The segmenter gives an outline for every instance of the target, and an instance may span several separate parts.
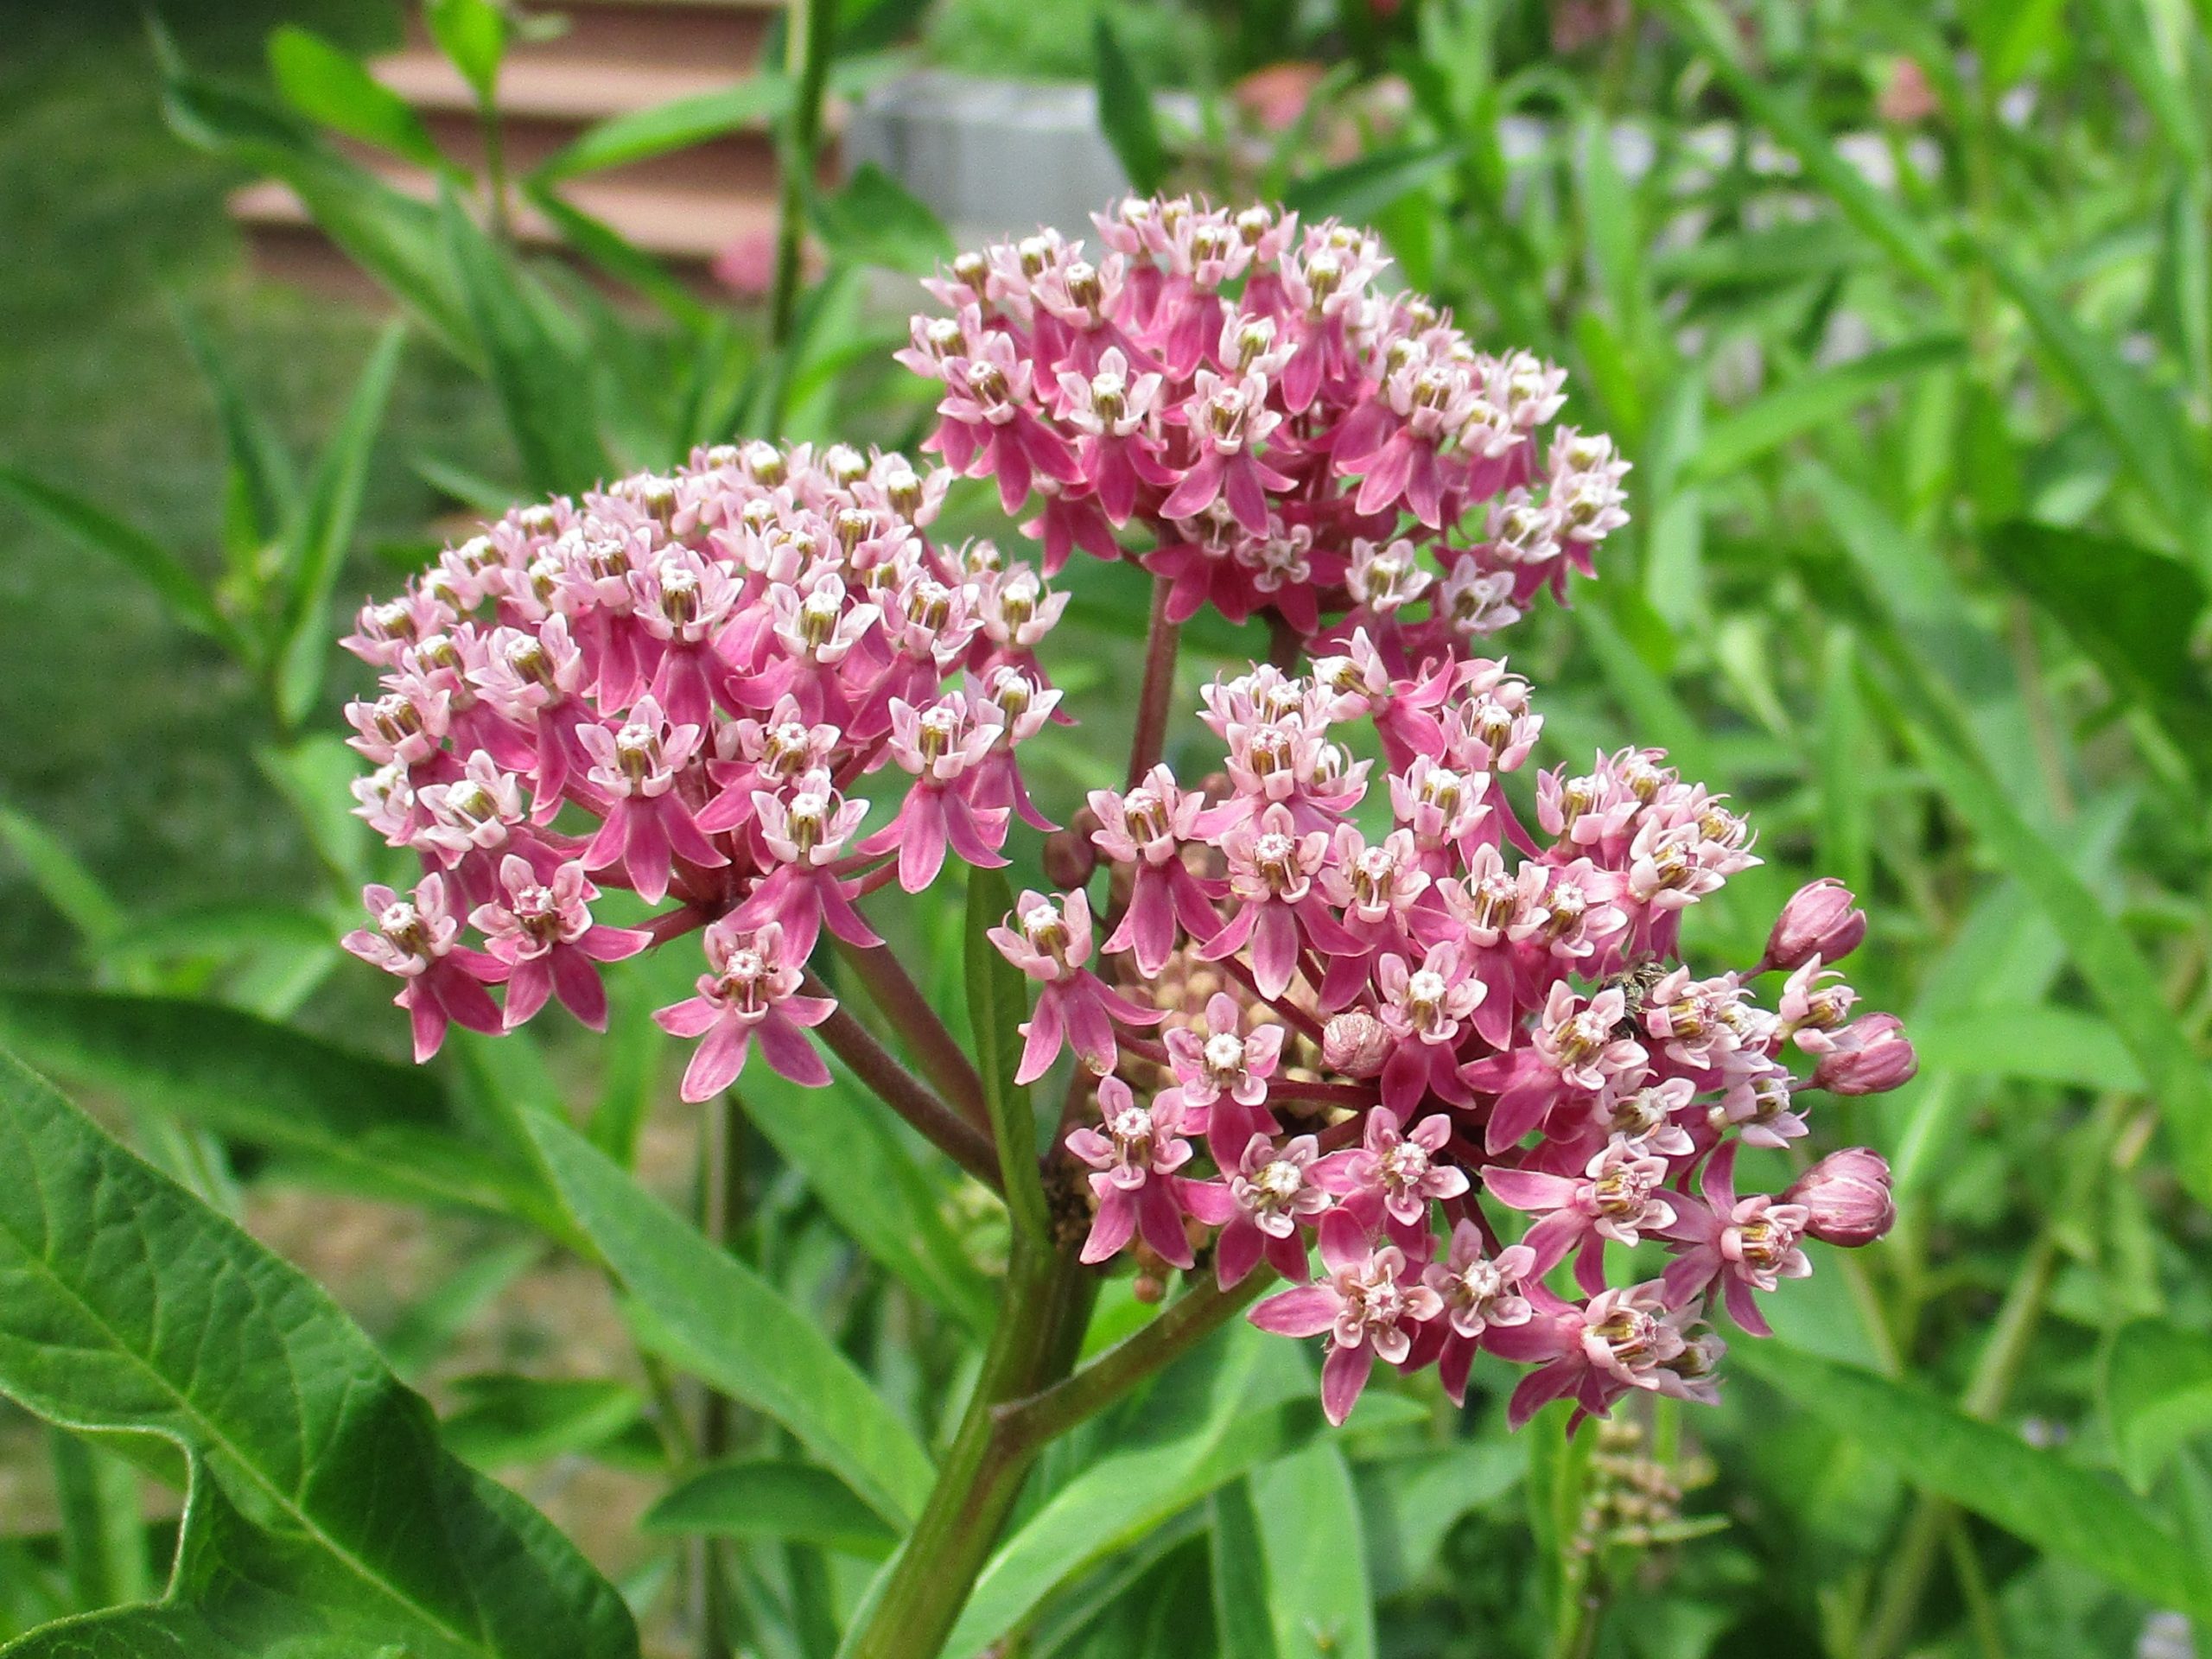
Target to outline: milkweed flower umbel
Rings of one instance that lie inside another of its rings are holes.
[[[826,1042],[956,1157],[961,1144],[828,993],[825,934],[874,973],[897,973],[862,904],[891,888],[925,899],[950,874],[1041,861],[1057,891],[1023,890],[984,940],[1031,988],[1016,1084],[1072,1074],[1044,1175],[1069,1252],[1205,1274],[1217,1294],[1254,1295],[1262,1330],[1325,1342],[1321,1403],[1341,1421],[1380,1365],[1436,1373],[1458,1401],[1481,1353],[1522,1370],[1509,1419],[1567,1400],[1579,1421],[1637,1394],[1714,1398],[1723,1321],[1762,1334],[1761,1300],[1833,1246],[1870,1244],[1893,1219],[1887,1166],[1865,1148],[1830,1153],[1780,1194],[1740,1189],[1741,1148],[1785,1149],[1818,1132],[1823,1096],[1878,1093],[1913,1075],[1913,1048],[1892,1015],[1866,1012],[1835,966],[1864,939],[1867,918],[1840,884],[1817,881],[1789,899],[1757,962],[1717,971],[1680,960],[1684,920],[1760,860],[1740,810],[1649,747],[1540,760],[1541,699],[1490,641],[1539,603],[1561,601],[1625,516],[1625,463],[1604,435],[1563,425],[1564,374],[1523,352],[1486,353],[1420,296],[1389,291],[1373,235],[1267,209],[1131,199],[1097,218],[1096,250],[1048,232],[952,260],[899,360],[941,384],[931,468],[846,447],[715,446],[676,468],[510,512],[359,619],[347,643],[380,682],[350,709],[359,815],[424,869],[410,896],[378,886],[347,949],[399,977],[421,1058],[454,1023],[493,1033],[560,1000],[588,1025],[604,1017],[601,964],[696,931],[706,958],[694,993],[655,1017],[694,1048],[681,1092],[705,1100],[760,1058],[799,1084],[827,1084]],[[1049,672],[1050,636],[1068,601],[1048,581],[1077,550],[1147,570],[1158,603],[1129,766],[1058,831],[1028,793],[1027,747],[1071,718]],[[1275,660],[1216,674],[1169,761],[1176,624],[1205,607],[1269,623]],[[954,474],[987,480],[1042,553],[1041,569],[931,535]],[[641,900],[652,912],[635,927],[607,926],[593,907]],[[906,1023],[935,1019],[909,985]]]

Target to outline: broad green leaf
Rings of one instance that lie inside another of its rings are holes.
[[[930,1459],[911,1433],[817,1325],[767,1281],[673,1214],[582,1137],[551,1117],[532,1114],[524,1121],[572,1213],[626,1291],[641,1339],[671,1362],[779,1421],[884,1516],[903,1527],[917,1514],[934,1479]]]
[[[832,258],[916,275],[928,275],[956,252],[951,237],[934,211],[873,162],[863,162],[841,189],[833,194],[815,193],[810,204],[812,224]]]
[[[1878,350],[1856,359],[1814,372],[1764,393],[1741,408],[1707,423],[1702,441],[1688,469],[1692,480],[1710,480],[1733,473],[1801,435],[1829,427],[1890,386],[1929,369],[1954,363],[1963,354],[1963,341],[1955,334],[1932,336]]]
[[[0,489],[46,524],[88,550],[112,562],[153,589],[178,623],[235,650],[239,638],[229,620],[221,614],[204,584],[173,551],[83,498],[46,483],[12,466],[0,464]]]
[[[436,45],[461,72],[484,104],[490,105],[494,99],[500,65],[508,44],[508,14],[498,0],[424,0],[423,16]]]
[[[412,105],[376,79],[357,57],[310,30],[289,24],[278,27],[269,37],[266,51],[272,78],[279,92],[294,109],[324,127],[385,149],[434,172],[448,171],[449,165]]]
[[[513,1215],[558,1230],[563,1219],[531,1172],[466,1139],[434,1074],[341,1048],[234,1008],[184,999],[16,987],[0,988],[0,1037],[40,1065],[73,1082],[101,1087],[283,1154],[319,1179],[372,1196],[465,1206]]]
[[[1269,1585],[1269,1612],[1279,1655],[1322,1654],[1329,1659],[1374,1659],[1376,1639],[1360,1510],[1343,1451],[1325,1439],[1287,1457],[1259,1467],[1248,1478],[1262,1536]]]
[[[16,1177],[0,1190],[0,1389],[49,1421],[104,1435],[156,1436],[183,1453],[194,1473],[175,1575],[164,1603],[76,1622],[10,1646],[9,1659],[71,1656],[329,1654],[404,1650],[416,1659],[635,1659],[637,1636],[619,1595],[550,1525],[513,1495],[463,1466],[441,1448],[429,1407],[391,1376],[365,1336],[309,1281],[123,1148],[28,1070],[0,1056],[0,1158]]]
[[[1096,11],[1094,28],[1096,65],[1094,85],[1100,126],[1136,194],[1154,194],[1166,176],[1168,162],[1151,92],[1120,42],[1108,9]]]
[[[1269,1610],[1270,1584],[1249,1477],[1224,1484],[1210,1500],[1211,1584],[1217,1643],[1222,1659],[1280,1659]]]
[[[1030,1014],[1027,979],[991,943],[987,933],[1011,912],[1014,899],[1001,873],[976,868],[969,872],[965,960],[968,1011],[985,1099],[992,1119],[1008,1210],[1017,1230],[1033,1238],[1043,1239],[1050,1224],[1037,1161],[1035,1116],[1028,1089],[1014,1082],[1023,1046],[1019,1027]]]
[[[2183,1443],[2212,1432],[2212,1338],[2164,1321],[2145,1319],[2126,1324],[2111,1334],[2102,1353],[2099,1382],[2100,1403],[2121,1471],[2138,1492],[2146,1493]]]
[[[1369,221],[1397,201],[1441,177],[1465,157],[1464,147],[1455,143],[1406,145],[1368,153],[1355,161],[1297,180],[1283,194],[1283,205],[1311,222],[1333,217],[1354,224]]]
[[[1877,188],[1837,151],[1826,135],[1744,60],[1741,38],[1726,13],[1713,0],[1655,0],[1655,9],[1689,38],[1750,118],[1796,157],[1806,175],[1870,239],[1883,248],[1906,273],[1932,287],[1945,287],[1948,272],[1939,247],[1902,205]]]
[[[536,169],[532,178],[550,183],[686,149],[726,134],[762,127],[783,117],[791,103],[791,82],[782,75],[756,73],[728,88],[693,95],[612,118],[591,127]]]
[[[999,1548],[985,1567],[945,1651],[964,1659],[1028,1617],[1051,1592],[1236,1478],[1306,1446],[1325,1429],[1309,1373],[1294,1355],[1240,1323],[1192,1357],[1213,1369],[1204,1396],[1185,1424],[1166,1423],[1166,1432],[1121,1433],[1109,1450],[1058,1490]],[[1404,1395],[1370,1390],[1349,1428],[1377,1428],[1427,1416],[1422,1408]],[[1160,1388],[1173,1378],[1179,1367],[1164,1375]]]
[[[286,632],[279,661],[276,690],[280,712],[286,721],[297,723],[313,711],[334,644],[328,612],[357,524],[371,457],[384,421],[405,339],[404,324],[395,321],[384,330],[358,380],[343,416],[321,455],[297,518],[285,532],[283,569],[289,588],[284,613]]]
[[[590,376],[560,346],[534,306],[511,259],[470,218],[449,189],[441,194],[440,213],[448,253],[458,275],[471,323],[490,370],[491,381],[523,467],[525,481],[534,493],[554,494],[589,487],[605,474],[609,464],[596,429]]]
[[[788,1459],[763,1459],[728,1462],[709,1466],[677,1485],[648,1510],[639,1526],[648,1535],[698,1535],[803,1543],[877,1560],[888,1554],[899,1538],[894,1529],[832,1472],[817,1465]]]
[[[1461,1517],[1503,1497],[1521,1483],[1529,1470],[1528,1438],[1516,1434],[1509,1439],[1457,1440],[1446,1446],[1423,1445],[1399,1455],[1363,1460],[1355,1467],[1375,1597],[1384,1600],[1408,1587],[1436,1562],[1450,1531]]]
[[[48,829],[12,807],[0,806],[0,841],[21,864],[40,892],[89,944],[98,947],[121,936],[128,924],[122,906],[94,874]]]
[[[806,1178],[810,1191],[860,1248],[922,1296],[978,1334],[988,1334],[995,1317],[996,1294],[993,1283],[968,1257],[944,1217],[943,1199],[951,1183],[933,1179],[901,1142],[886,1109],[865,1097],[840,1065],[832,1065],[837,1081],[826,1090],[802,1089],[771,1074],[747,1079],[741,1093],[749,1118],[786,1160]]]
[[[604,1378],[539,1378],[506,1372],[462,1376],[452,1383],[462,1403],[442,1425],[441,1433],[448,1449],[471,1465],[487,1471],[567,1455],[596,1453],[616,1441],[641,1435],[651,1457],[658,1453],[658,1441],[643,1422],[644,1399],[628,1384]]]
[[[1730,1358],[1785,1394],[1796,1407],[1817,1417],[1894,1465],[1912,1483],[1979,1515],[2043,1550],[2161,1606],[2179,1608],[2198,1618],[2212,1616],[2212,1567],[2190,1554],[2146,1505],[2110,1479],[2026,1444],[2015,1432],[1974,1419],[1916,1388],[1773,1344],[1743,1344]]]

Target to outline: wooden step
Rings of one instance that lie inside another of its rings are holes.
[[[578,128],[684,98],[725,91],[749,73],[747,64],[694,60],[666,63],[626,60],[517,56],[504,67],[498,88],[499,108],[512,118],[573,122]],[[423,112],[474,113],[475,94],[456,67],[434,50],[411,48],[373,60],[369,67],[378,80]]]
[[[729,191],[772,196],[779,172],[773,139],[765,128],[733,133],[592,175],[600,179],[620,179],[650,187]],[[509,116],[502,120],[502,137],[505,162],[512,176],[523,177],[572,143],[578,130],[575,124],[563,120]],[[481,128],[474,112],[423,111],[423,123],[444,155],[473,171],[480,170],[485,157]],[[346,143],[340,146],[365,165],[378,166],[389,159],[368,146]]]

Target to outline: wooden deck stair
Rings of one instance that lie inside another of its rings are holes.
[[[568,0],[538,8],[566,16],[569,27],[557,37],[512,45],[499,82],[503,139],[510,176],[524,175],[601,120],[730,86],[755,66],[779,7],[773,0]],[[565,197],[694,281],[705,281],[716,257],[734,244],[773,232],[778,185],[778,163],[769,133],[760,127],[568,182]],[[265,180],[235,192],[229,203],[258,269],[326,291],[361,289],[366,282],[319,233],[300,200],[283,184]],[[473,92],[413,17],[402,48],[371,62],[372,73],[414,106],[442,149],[466,166],[480,166],[483,151]],[[427,199],[435,191],[429,174],[383,153],[348,144],[349,151],[400,189]],[[558,236],[524,199],[513,207],[515,233],[527,246],[557,247]]]

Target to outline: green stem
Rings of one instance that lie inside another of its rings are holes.
[[[801,278],[801,256],[807,204],[817,158],[828,67],[835,47],[836,0],[792,0],[785,13],[786,73],[796,85],[780,163],[780,197],[775,264],[770,307],[770,340],[779,352],[790,343],[796,318]]]
[[[1016,1501],[1039,1443],[1006,1432],[995,1408],[1037,1391],[1064,1374],[1074,1350],[1068,1333],[1088,1306],[1084,1272],[1071,1245],[1049,1250],[1017,1231],[1002,1292],[998,1321],[975,1390],[931,1494],[880,1598],[847,1643],[846,1659],[927,1659],[941,1651]]]
[[[480,122],[484,148],[487,232],[493,241],[504,246],[512,239],[502,121],[494,99],[487,96],[480,102]]]

